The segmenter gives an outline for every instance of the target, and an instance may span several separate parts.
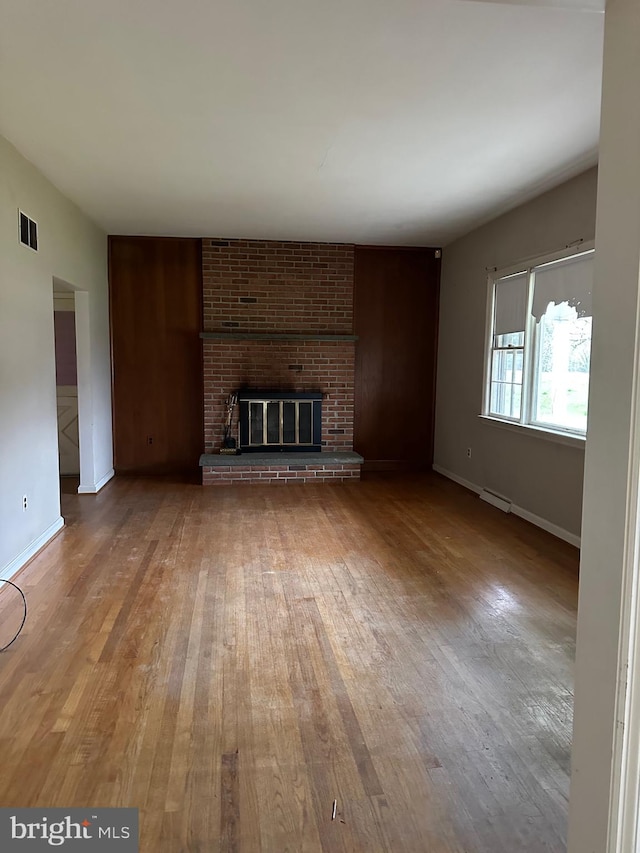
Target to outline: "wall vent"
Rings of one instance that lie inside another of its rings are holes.
[[[31,219],[23,212],[19,210],[19,239],[20,243],[38,252],[38,244],[37,223]]]
[[[485,488],[479,494],[480,499],[500,509],[506,513],[510,513],[512,505],[511,501]]]

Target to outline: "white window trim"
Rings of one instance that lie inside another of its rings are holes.
[[[533,340],[535,320],[531,314],[533,294],[533,288],[529,287],[524,342],[523,374],[527,379],[523,386],[523,393],[520,420],[499,416],[489,411],[491,367],[494,319],[494,286],[496,281],[507,276],[525,272],[530,276],[534,267],[594,251],[596,241],[587,241],[548,254],[527,259],[504,268],[492,268],[487,278],[487,307],[486,312],[482,410],[479,417],[485,423],[523,433],[577,448],[585,448],[587,435],[574,431],[530,422],[530,410],[533,393],[531,383],[534,379],[531,366],[534,344],[528,344]]]
[[[478,417],[483,423],[518,433],[527,433],[534,437],[549,441],[584,450],[586,445],[586,436],[581,434],[568,433],[556,431],[552,429],[543,428],[539,426],[501,419],[490,415],[479,415]]]

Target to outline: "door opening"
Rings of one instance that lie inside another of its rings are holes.
[[[73,291],[64,291],[57,289],[54,285],[54,322],[57,412],[59,469],[62,491],[69,491],[73,483],[73,491],[77,490],[80,480],[77,362],[75,310],[75,295]]]

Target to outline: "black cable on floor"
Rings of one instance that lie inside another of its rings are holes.
[[[9,643],[2,647],[0,647],[0,652],[3,652],[13,644],[20,634],[26,621],[27,615],[27,604],[25,596],[23,592],[16,584],[11,581],[3,579],[0,579],[3,583],[9,584],[17,590],[22,598],[24,610],[22,621],[16,633]]]

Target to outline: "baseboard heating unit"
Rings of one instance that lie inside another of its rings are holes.
[[[511,501],[485,488],[479,494],[480,499],[496,507],[506,513],[511,512],[512,503]]]

